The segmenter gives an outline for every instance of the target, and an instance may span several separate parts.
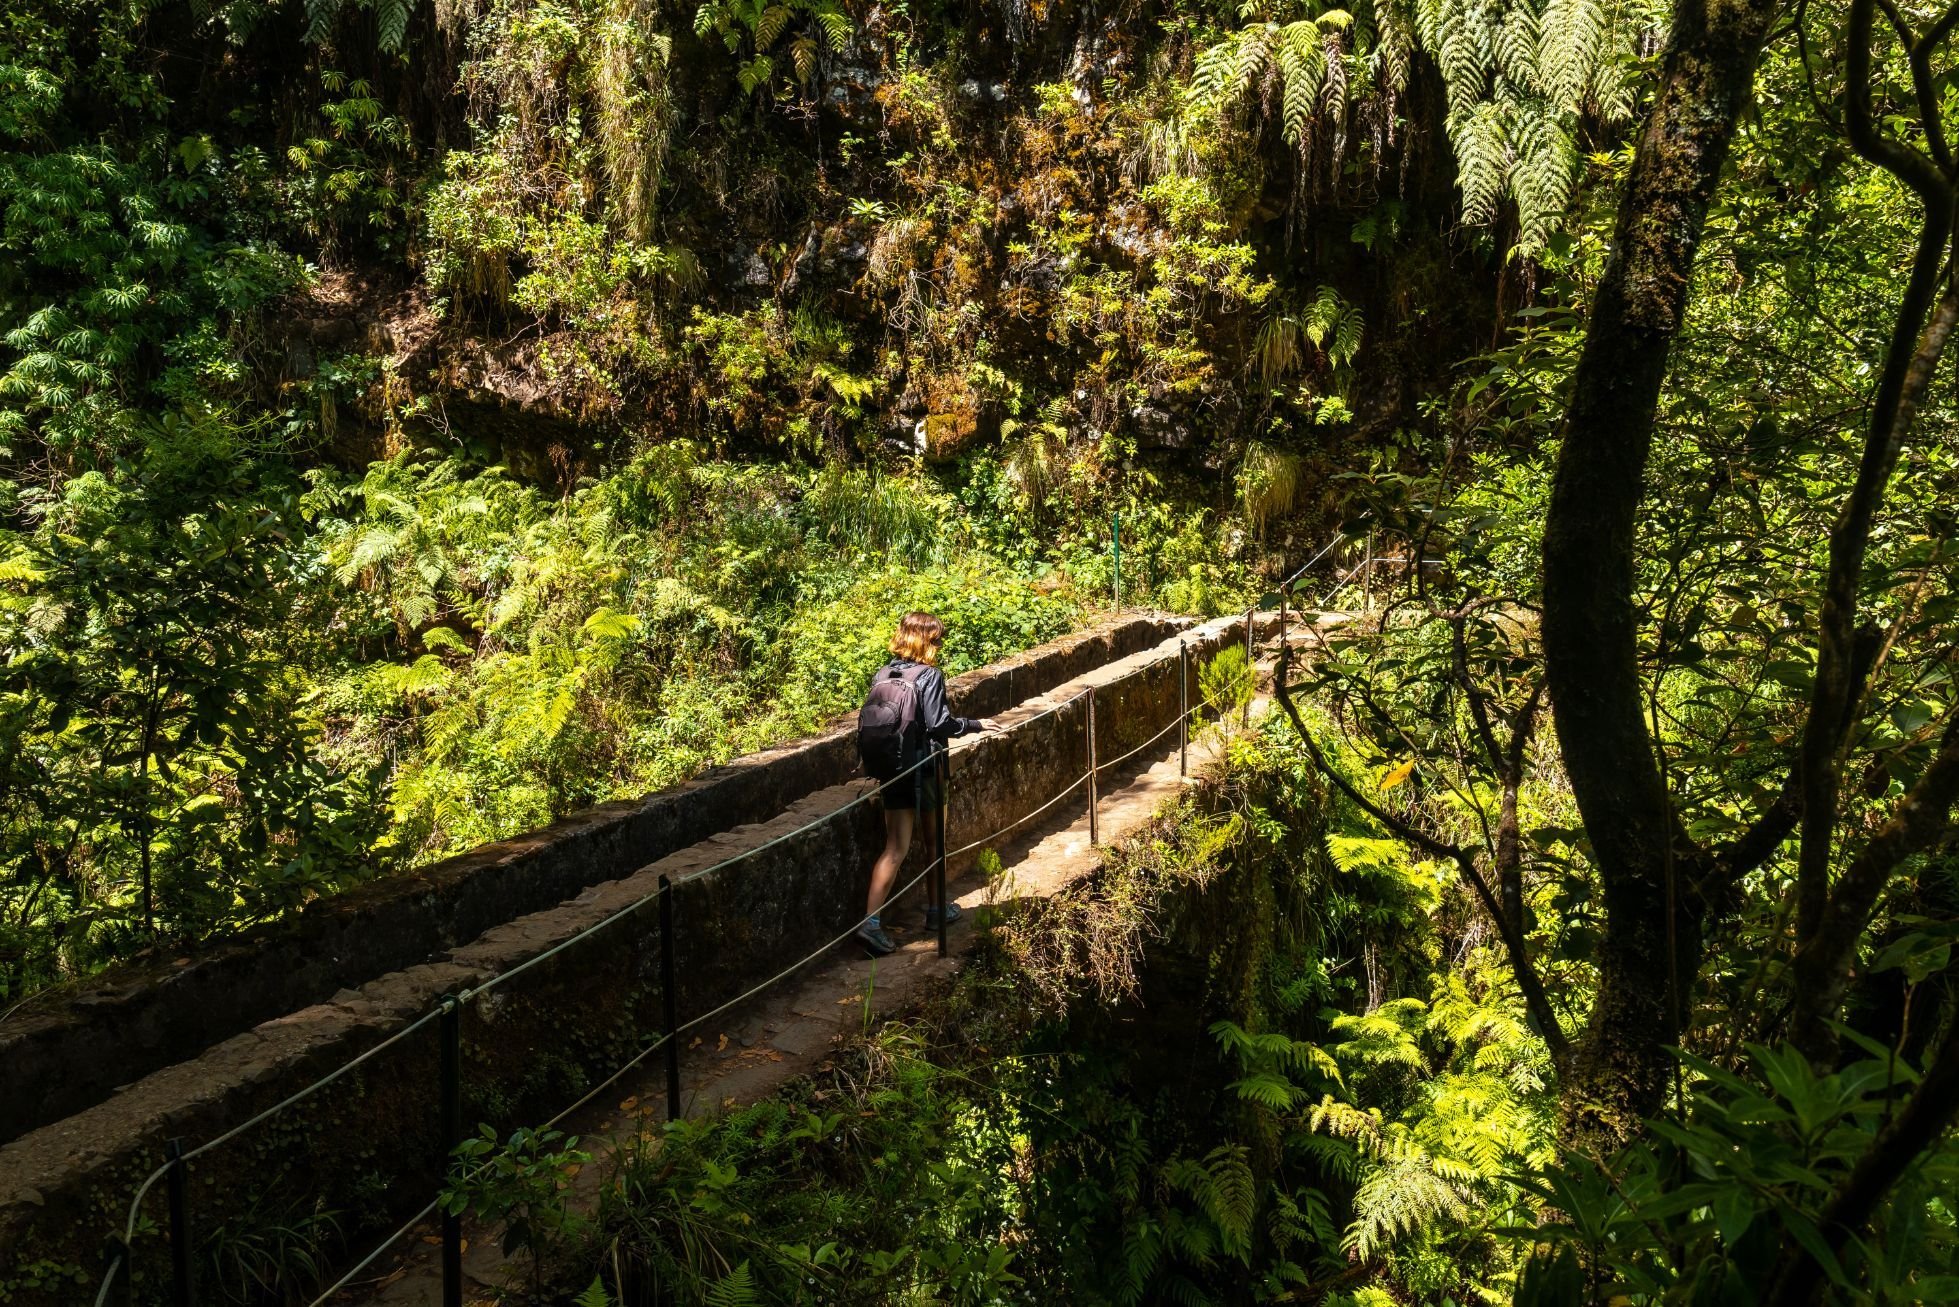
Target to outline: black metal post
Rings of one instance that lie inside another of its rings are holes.
[[[454,1163],[454,1154],[463,1137],[461,1090],[461,1025],[463,1001],[457,994],[444,997],[439,1025],[440,1039],[440,1074],[442,1151],[439,1183],[446,1184]],[[461,1213],[445,1207],[442,1222],[442,1307],[462,1307],[462,1246]]]
[[[936,897],[939,909],[937,924],[937,939],[938,955],[943,958],[948,953],[947,932],[947,919],[949,912],[946,857],[947,841],[946,825],[949,809],[949,750],[939,749],[935,768],[939,774],[937,819],[936,824]]]
[[[1256,681],[1254,635],[1254,621],[1256,605],[1247,609],[1245,636],[1245,646],[1247,670],[1254,697],[1256,692]],[[1248,726],[1251,702],[1249,697],[1242,710],[1241,724]]]
[[[166,1175],[167,1197],[171,1228],[170,1233],[175,1304],[179,1307],[196,1307],[192,1234],[188,1219],[187,1165],[183,1159],[184,1148],[182,1138],[172,1138],[166,1142],[165,1154],[170,1166]]]
[[[672,883],[665,874],[659,878],[659,924],[661,943],[663,1022],[668,1120],[676,1120],[681,1113],[681,1101],[677,1009],[675,945]]]
[[[1180,776],[1188,776],[1189,705],[1188,698],[1189,679],[1187,646],[1180,637],[1179,644],[1179,732]]]
[[[1088,770],[1087,775],[1089,825],[1092,845],[1099,844],[1098,813],[1098,793],[1095,694],[1094,687],[1090,686],[1087,692],[1086,738]]]

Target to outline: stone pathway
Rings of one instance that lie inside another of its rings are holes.
[[[975,943],[973,920],[989,891],[976,875],[950,886],[967,915],[948,930],[948,957],[937,956],[935,934],[924,930],[915,889],[909,902],[885,915],[913,927],[890,932],[902,941],[898,953],[873,962],[846,944],[687,1039],[681,1066],[684,1113],[697,1117],[764,1098],[795,1077],[818,1069],[834,1048],[868,1025],[914,1008],[933,985],[955,975]],[[1001,898],[1051,898],[1098,868],[1101,853],[1090,841],[1084,790],[994,846],[1004,864]],[[665,1115],[665,1072],[657,1054],[559,1127],[580,1139],[580,1148],[602,1159],[612,1144],[658,1128]],[[1097,817],[1101,841],[1109,845],[1140,829],[1185,785],[1174,735],[1161,751],[1147,751],[1118,776],[1104,778]],[[441,1288],[438,1229],[431,1223],[410,1233],[406,1251],[383,1256],[372,1277],[348,1287],[334,1301],[404,1307],[440,1307]],[[520,1267],[502,1257],[494,1230],[465,1225],[465,1303],[491,1307],[501,1301],[497,1286],[520,1280]],[[1191,741],[1191,775],[1212,764],[1220,748],[1215,730]],[[594,1203],[605,1166],[597,1161],[583,1170],[575,1185],[574,1202]]]

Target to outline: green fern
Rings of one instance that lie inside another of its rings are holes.
[[[1356,1191],[1354,1202],[1356,1217],[1343,1238],[1343,1245],[1362,1261],[1373,1259],[1397,1238],[1446,1220],[1466,1220],[1471,1208],[1460,1187],[1436,1174],[1428,1158],[1410,1156],[1373,1171]]]
[[[705,1294],[706,1307],[756,1307],[762,1300],[748,1263],[745,1259],[726,1275],[707,1286]]]
[[[374,0],[378,49],[386,53],[397,53],[402,49],[406,36],[412,0]]]

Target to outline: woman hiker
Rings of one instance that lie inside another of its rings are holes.
[[[950,738],[998,727],[992,720],[953,717],[947,709],[945,679],[937,664],[947,631],[945,623],[929,613],[914,611],[905,615],[888,645],[893,658],[875,674],[860,718],[859,745],[867,773],[881,782],[886,838],[870,877],[866,920],[856,930],[856,938],[873,957],[890,954],[897,947],[882,927],[880,915],[912,842],[915,827],[922,825],[930,842],[936,837],[941,797],[936,754]],[[927,904],[926,927],[936,929],[942,909],[948,925],[962,915],[957,904]]]

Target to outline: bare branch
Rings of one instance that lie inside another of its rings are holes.
[[[1520,926],[1508,921],[1489,885],[1477,868],[1473,851],[1439,839],[1391,813],[1364,795],[1325,757],[1294,703],[1285,676],[1287,658],[1282,652],[1274,694],[1316,767],[1348,800],[1396,836],[1436,857],[1448,859],[1458,868],[1497,928],[1526,1006],[1556,1064],[1562,1066],[1571,1049],[1531,958]]]
[[[1947,725],[1938,753],[1884,825],[1873,835],[1840,877],[1816,931],[1800,943],[1794,963],[1796,978],[1791,1040],[1814,1057],[1829,1053],[1835,1045],[1827,1024],[1835,1014],[1848,980],[1848,970],[1889,876],[1903,860],[1930,847],[1950,828],[1952,807],[1959,798],[1959,716]]]
[[[1952,210],[1949,196],[1943,208],[1926,210],[1914,270],[1894,332],[1855,484],[1831,533],[1829,569],[1819,622],[1818,662],[1800,752],[1801,808],[1797,888],[1797,938],[1801,948],[1821,929],[1828,898],[1829,864],[1838,816],[1836,809],[1840,785],[1840,748],[1849,727],[1849,709],[1861,695],[1856,644],[1857,593],[1870,535],[1904,442],[1933,379],[1959,316],[1959,284],[1950,279],[1920,336],[1920,328],[1951,231]],[[1890,376],[1898,374],[1896,390],[1887,396]],[[1906,352],[1903,341],[1916,339],[1916,348]]]

